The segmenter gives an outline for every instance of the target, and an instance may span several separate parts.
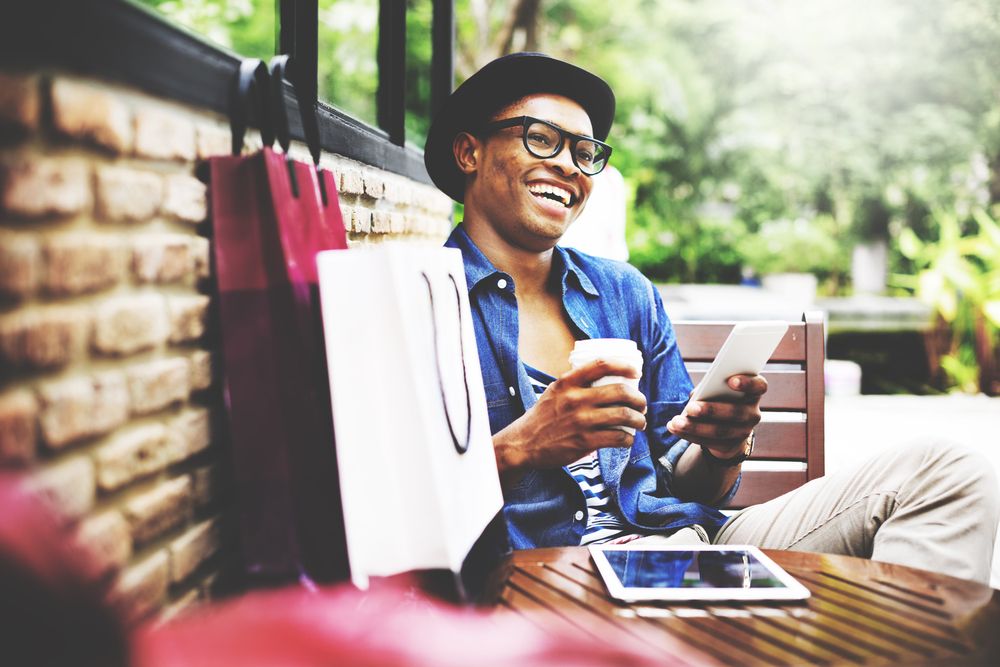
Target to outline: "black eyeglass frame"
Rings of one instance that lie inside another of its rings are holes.
[[[566,143],[566,138],[570,139],[570,152],[573,163],[582,173],[588,176],[594,176],[602,172],[609,163],[613,148],[609,145],[592,137],[572,133],[548,121],[530,116],[519,116],[488,122],[482,127],[481,132],[494,131],[511,127],[521,126],[523,130],[522,135],[522,142],[526,150],[533,156],[540,159],[546,159],[554,157],[561,152]],[[540,123],[554,130],[559,135],[559,140],[552,152],[546,155],[538,153],[529,146],[527,128],[536,123]],[[582,141],[594,142],[593,143],[607,150],[603,163],[597,171],[590,172],[579,163],[576,151],[577,145]]]

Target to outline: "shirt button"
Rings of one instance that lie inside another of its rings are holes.
[[[502,290],[506,288],[508,283],[506,279],[502,278],[500,278],[497,282],[497,287]]]
[[[584,512],[582,511],[577,511],[574,516],[576,521],[582,521],[584,518]]]
[[[512,397],[516,396],[516,391],[514,386],[511,386],[508,388],[510,396]]]

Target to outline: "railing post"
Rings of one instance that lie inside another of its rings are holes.
[[[452,90],[454,83],[454,53],[455,31],[454,0],[433,0],[432,33],[431,88],[430,110],[432,119],[437,113]]]
[[[377,94],[377,118],[379,126],[386,131],[392,143],[402,146],[405,140],[405,83],[406,5],[405,0],[381,0],[379,11],[378,61],[379,79]]]

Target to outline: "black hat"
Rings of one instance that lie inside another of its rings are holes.
[[[424,161],[428,173],[437,187],[459,203],[464,200],[465,176],[457,167],[453,153],[453,140],[459,132],[473,130],[501,108],[525,96],[538,93],[548,93],[566,96],[580,104],[590,117],[596,140],[605,140],[611,128],[615,107],[615,97],[609,85],[601,78],[576,66],[540,53],[514,53],[491,61],[468,79],[449,96],[432,121],[425,146]]]

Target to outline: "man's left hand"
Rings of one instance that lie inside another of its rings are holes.
[[[761,375],[736,375],[728,378],[728,386],[742,394],[741,398],[690,401],[681,414],[671,419],[666,428],[673,434],[708,449],[710,453],[718,458],[730,458],[741,453],[745,442],[751,431],[761,421],[760,400],[767,390],[767,381]]]

